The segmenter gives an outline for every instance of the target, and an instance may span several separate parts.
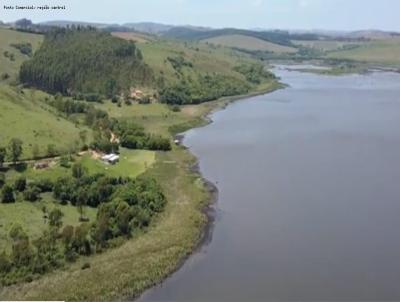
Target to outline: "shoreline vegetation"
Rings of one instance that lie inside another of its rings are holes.
[[[198,162],[194,155],[186,147],[178,145],[168,152],[157,152],[155,163],[143,175],[155,178],[160,184],[168,201],[163,212],[158,215],[148,229],[143,230],[140,236],[135,236],[118,247],[109,250],[103,253],[87,257],[81,257],[74,263],[61,270],[57,270],[29,283],[24,283],[13,285],[0,289],[0,295],[1,299],[38,300],[56,299],[71,300],[86,300],[107,301],[117,299],[136,299],[146,290],[160,283],[182,266],[185,262],[207,239],[212,230],[213,220],[213,213],[212,208],[217,199],[218,191],[214,185],[203,178],[198,168]],[[209,115],[218,110],[223,109],[232,102],[271,92],[284,86],[275,80],[261,84],[249,94],[221,98],[217,100],[195,105],[182,106],[182,113],[190,117],[185,122],[178,124],[171,123],[168,128],[170,135],[182,138],[182,133],[190,129],[204,126],[211,122]],[[86,262],[90,262],[90,268],[82,271],[82,267]]]

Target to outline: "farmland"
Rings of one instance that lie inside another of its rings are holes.
[[[264,51],[278,53],[293,53],[297,51],[295,48],[277,44],[254,37],[242,35],[236,34],[238,35],[225,35],[202,40],[202,42],[234,48],[255,51]]]

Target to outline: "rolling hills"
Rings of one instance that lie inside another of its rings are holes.
[[[282,45],[259,39],[255,37],[237,34],[231,35],[224,35],[207,39],[201,40],[203,42],[239,49],[243,49],[253,51],[262,51],[280,53],[293,53],[297,51],[297,49],[292,47]]]
[[[33,53],[36,49],[37,50],[43,39],[42,35],[20,32],[7,29],[3,28],[0,28],[0,74],[8,74],[11,79],[15,80],[18,74],[20,65],[25,61],[29,59],[29,56],[21,53],[19,50],[12,46],[13,45],[24,43],[28,43],[31,45]]]

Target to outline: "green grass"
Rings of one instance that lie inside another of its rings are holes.
[[[248,55],[235,51],[229,48],[217,47],[203,43],[195,42],[185,42],[162,40],[157,40],[150,43],[142,43],[138,45],[143,54],[144,60],[154,71],[156,76],[163,75],[170,83],[178,80],[176,72],[166,58],[171,57],[182,56],[187,60],[193,63],[193,69],[185,68],[185,75],[194,77],[199,73],[203,74],[216,72],[217,73],[242,79],[244,79],[244,76],[233,70],[234,67],[244,62],[255,62]]]
[[[48,95],[39,91],[26,89],[22,90],[17,89],[5,84],[0,84],[0,146],[4,146],[8,144],[11,138],[20,138],[24,143],[23,148],[24,152],[22,158],[31,158],[33,146],[37,144],[39,151],[39,155],[45,156],[48,144],[54,144],[58,150],[64,151],[76,146],[76,141],[79,141],[79,132],[82,130],[87,130],[90,141],[91,135],[91,130],[82,126],[76,126],[70,121],[60,116],[57,116],[54,110],[41,101]]]
[[[4,204],[0,203],[0,241],[1,251],[4,248],[9,249],[11,243],[8,237],[9,231],[13,224],[20,224],[28,234],[31,240],[37,239],[48,226],[43,217],[42,207],[45,206],[49,212],[54,208],[59,208],[64,214],[63,221],[63,225],[71,225],[75,226],[80,224],[79,219],[79,214],[76,207],[69,205],[61,205],[57,203],[52,199],[51,194],[45,193],[41,201],[34,202],[20,201],[10,204]],[[97,209],[86,207],[84,215],[88,217],[90,221],[94,221]]]
[[[144,127],[148,132],[163,135],[168,135],[169,133],[168,129],[171,124],[182,123],[187,121],[192,117],[185,116],[184,114],[173,112],[164,104],[153,104],[143,105],[139,104],[127,105],[124,104],[120,107],[110,102],[105,102],[107,103],[97,105],[97,107],[107,111],[111,117],[122,119],[131,119],[136,123]]]
[[[133,178],[145,172],[155,161],[155,151],[137,150],[130,150],[121,148],[120,153],[120,160],[118,164],[112,165],[108,165],[97,159],[93,159],[90,155],[84,155],[80,161],[88,170],[90,174],[102,173],[114,177],[129,177]]]
[[[236,35],[225,35],[202,40],[202,42],[234,48],[244,49],[252,51],[267,51],[277,53],[293,53],[298,52],[296,48],[281,45],[270,42],[253,37],[244,35],[234,34]]]
[[[28,42],[32,44],[33,51],[35,51],[40,45],[43,39],[42,35],[26,33],[16,31],[8,29],[0,28],[0,73],[7,73],[11,76],[11,80],[15,79],[19,71],[19,68],[23,61],[29,59],[29,57],[20,53],[20,51],[15,48],[10,46],[10,44],[17,43],[21,43]],[[15,55],[15,61],[12,61],[4,56],[5,50]]]
[[[388,65],[393,65],[400,66],[400,39],[389,39],[387,40],[377,40],[362,44],[357,48],[349,50],[344,50],[331,52],[328,56],[329,58],[348,59],[360,61],[364,61],[372,63],[378,63]]]
[[[120,151],[120,162],[114,165],[110,165],[106,164],[99,159],[94,158],[88,154],[81,156],[75,156],[74,161],[70,163],[71,167],[75,163],[81,162],[87,169],[89,174],[96,174],[100,173],[114,177],[120,176],[133,178],[145,172],[155,161],[155,151],[139,150],[132,150],[121,148]],[[22,171],[17,171],[13,169],[9,169],[6,173],[6,179],[9,183],[13,183],[17,178],[22,176],[26,177],[28,181],[33,181],[37,179],[49,179],[54,180],[61,177],[72,176],[71,169],[60,166],[59,159],[51,161],[49,168],[43,169],[34,169],[32,164],[28,164],[26,169]]]

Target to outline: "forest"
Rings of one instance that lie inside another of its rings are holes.
[[[59,92],[65,95],[72,95],[77,93],[92,94],[97,94],[107,97],[111,97],[124,91],[129,91],[131,86],[148,84],[152,81],[153,75],[151,70],[143,61],[142,55],[133,42],[113,37],[110,33],[102,32],[92,28],[78,26],[73,28],[57,28],[47,32],[42,45],[32,58],[22,64],[20,71],[20,82],[51,92]]]

